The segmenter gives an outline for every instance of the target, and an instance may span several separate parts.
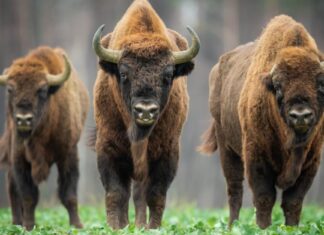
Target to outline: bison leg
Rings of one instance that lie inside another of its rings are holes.
[[[146,225],[146,218],[147,220],[146,211],[146,206],[147,208],[146,199],[146,184],[142,182],[134,181],[133,188],[133,197],[135,208],[135,223],[137,227],[145,227]]]
[[[61,162],[58,162],[57,164],[59,176],[58,177],[58,194],[61,201],[67,210],[69,215],[69,223],[77,228],[81,228],[83,227],[78,214],[77,188],[79,176],[78,161],[77,148],[75,147],[73,151]]]
[[[256,221],[260,228],[264,229],[271,225],[271,217],[272,209],[274,205],[276,197],[275,180],[274,173],[268,164],[262,160],[258,159],[246,159],[246,167],[249,184],[252,190],[253,196],[253,201],[256,208]],[[249,155],[250,156],[258,156],[254,154]]]
[[[32,230],[35,224],[35,209],[38,202],[39,197],[39,193],[38,188],[35,184],[32,178],[31,171],[31,166],[26,161],[14,162],[14,174],[22,204],[23,212],[23,226],[28,230]]]
[[[285,218],[285,224],[290,226],[294,225],[298,225],[302,208],[303,200],[311,185],[316,174],[318,167],[318,163],[313,163],[310,167],[303,171],[299,177],[294,185],[283,192],[282,198],[282,202],[281,206],[284,212]]]
[[[243,191],[243,187],[242,183],[244,179],[244,170],[243,163],[240,157],[231,150],[228,149],[223,146],[220,146],[220,150],[221,162],[224,174],[226,179],[227,185],[227,189],[228,199],[230,210],[230,214],[229,225],[232,225],[233,221],[239,219],[239,214],[242,203]]]
[[[15,225],[22,225],[22,207],[21,200],[19,196],[17,186],[14,178],[11,171],[9,169],[7,176],[7,188],[10,204],[12,212],[12,223]]]
[[[128,158],[127,160],[121,156],[116,156],[98,155],[98,162],[97,162],[101,180],[106,192],[106,205],[107,221],[110,226],[114,229],[119,229],[123,228],[128,225],[128,207],[130,194],[131,174],[132,170],[131,165],[127,163]]]
[[[149,228],[153,229],[157,228],[161,226],[162,218],[165,207],[167,191],[170,185],[174,178],[176,172],[178,161],[178,156],[172,157],[171,155],[169,158],[163,157],[156,161],[151,162],[150,165],[148,184],[146,198],[147,198],[147,202],[149,209]]]

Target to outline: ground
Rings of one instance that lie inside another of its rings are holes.
[[[261,230],[256,226],[254,209],[250,208],[244,208],[241,212],[240,222],[236,222],[230,231],[227,227],[228,213],[228,209],[202,210],[193,206],[175,207],[169,206],[166,210],[162,228],[158,230],[143,230],[136,229],[133,223],[134,219],[134,213],[132,209],[130,213],[131,225],[123,230],[117,231],[113,231],[105,224],[105,215],[104,206],[100,207],[81,206],[80,211],[80,215],[85,228],[80,230],[68,227],[68,221],[67,214],[64,208],[60,207],[48,208],[38,208],[36,214],[38,226],[31,232],[25,232],[22,227],[10,225],[11,221],[10,209],[0,209],[0,235],[15,235],[20,234],[29,235],[69,235],[79,234],[84,235],[89,234],[93,235],[100,234],[120,234],[124,235],[128,234],[179,235],[222,234],[237,234],[248,235],[259,234],[264,235],[309,234],[313,235],[318,234],[324,235],[324,207],[313,206],[305,206],[303,210],[301,224],[299,227],[287,227],[283,225],[283,216],[279,206],[275,207],[273,215],[273,225],[266,230]]]

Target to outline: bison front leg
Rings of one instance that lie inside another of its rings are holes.
[[[12,223],[15,225],[22,225],[22,207],[21,200],[18,193],[17,185],[14,178],[12,173],[11,170],[9,170],[7,176],[7,188],[10,204],[12,212]]]
[[[23,219],[23,226],[28,230],[32,230],[35,224],[35,209],[38,202],[39,197],[39,193],[37,185],[33,181],[31,173],[31,168],[30,164],[24,161],[14,162],[14,176],[19,194],[21,199],[23,211],[22,215]]]
[[[149,167],[150,165],[149,174],[147,192],[146,199],[147,197],[147,202],[149,209],[149,229],[155,229],[161,226],[162,218],[165,207],[167,191],[170,185],[173,180],[176,173],[178,162],[178,154],[174,156],[170,156],[165,157],[165,155],[158,160],[150,162]]]
[[[101,180],[106,192],[106,207],[107,221],[109,225],[114,229],[119,229],[123,228],[128,225],[128,207],[130,194],[130,190],[131,176],[132,168],[130,162],[130,157],[127,158],[123,156],[116,156],[114,149],[108,154],[99,154],[98,157],[97,162]]]
[[[271,225],[271,217],[272,209],[274,205],[276,197],[275,180],[275,175],[270,165],[265,160],[266,156],[261,152],[259,152],[257,147],[250,144],[251,145],[244,145],[245,147],[244,157],[245,161],[246,172],[249,184],[253,194],[253,202],[256,209],[256,222],[260,228],[264,229]]]
[[[281,206],[284,212],[285,220],[285,224],[290,226],[297,225],[299,223],[303,200],[311,185],[316,174],[319,164],[316,162],[306,169],[300,173],[301,174],[294,185],[283,192],[282,198],[282,202]],[[319,159],[319,155],[317,159]]]
[[[58,194],[61,201],[67,210],[69,215],[69,223],[77,228],[81,228],[83,227],[78,214],[77,186],[79,177],[78,158],[77,152],[77,148],[75,147],[70,154],[67,155],[62,161],[57,163],[58,171],[59,174],[58,179]]]
[[[135,208],[135,223],[137,227],[145,227],[147,218],[146,211],[147,206],[146,201],[146,184],[147,183],[143,182],[134,181],[133,188],[133,197]]]

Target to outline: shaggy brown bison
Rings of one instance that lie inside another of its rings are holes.
[[[87,113],[89,104],[88,94],[84,86],[75,73],[62,49],[53,49],[46,47],[39,47],[29,53],[26,57],[15,60],[0,78],[0,84],[7,86],[7,116],[5,132],[0,142],[1,153],[8,164],[8,191],[14,224],[22,225],[28,230],[32,229],[35,223],[34,213],[38,200],[38,184],[47,178],[52,164],[56,163],[58,171],[58,190],[59,198],[68,211],[71,224],[77,227],[82,227],[78,214],[77,201],[77,184],[79,175],[77,146]]]
[[[210,75],[210,94],[209,98],[210,110],[214,120],[206,135],[205,142],[201,147],[202,151],[210,153],[219,148],[223,170],[226,178],[230,209],[230,224],[239,217],[239,212],[242,201],[242,183],[244,176],[244,168],[253,194],[253,201],[256,208],[256,216],[257,224],[262,228],[268,227],[271,223],[271,213],[276,197],[276,185],[283,190],[282,205],[287,225],[297,225],[299,221],[303,200],[311,185],[318,168],[323,140],[324,73],[324,67],[320,59],[320,55],[315,42],[303,26],[287,16],[282,15],[274,18],[265,29],[259,39],[254,42],[241,46],[221,57],[218,64],[214,67]]]
[[[191,72],[194,66],[192,60],[197,54],[199,50],[199,39],[195,32],[188,28],[193,40],[192,45],[189,49],[186,40],[176,32],[167,28],[147,0],[135,0],[114,30],[100,41],[100,36],[103,26],[98,29],[94,36],[93,45],[95,51],[99,58],[100,67],[94,89],[94,97],[95,117],[97,129],[95,147],[97,154],[98,167],[106,194],[107,222],[114,229],[122,228],[128,224],[128,205],[130,194],[131,179],[134,179],[134,200],[136,212],[136,226],[142,226],[146,225],[146,205],[150,210],[149,228],[158,228],[161,224],[162,216],[165,206],[167,190],[176,174],[179,156],[179,139],[187,114],[188,105],[187,82],[186,76]]]

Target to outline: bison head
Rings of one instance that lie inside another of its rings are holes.
[[[13,65],[8,69],[6,71],[4,75],[0,76],[0,85],[6,85],[7,89],[8,104],[9,114],[14,121],[14,126],[19,137],[24,138],[28,138],[35,130],[48,108],[48,102],[51,94],[52,94],[59,88],[61,84],[69,78],[71,71],[71,67],[66,57],[64,55],[65,66],[64,70],[61,74],[53,75],[49,74],[41,61],[30,59],[22,59],[15,61]]]
[[[145,138],[153,128],[167,104],[170,92],[174,80],[179,77],[187,75],[191,72],[194,66],[192,59],[197,55],[200,45],[198,36],[192,29],[188,27],[189,32],[192,36],[192,45],[188,50],[175,52],[170,50],[170,46],[163,36],[152,33],[131,35],[125,39],[122,50],[105,49],[100,43],[100,36],[104,26],[101,26],[94,35],[93,44],[94,49],[100,60],[101,68],[106,72],[116,77],[119,87],[122,96],[132,120],[129,132],[130,139],[136,141]]]
[[[287,125],[293,132],[295,137],[294,139],[296,143],[301,143],[307,140],[307,138],[314,128],[322,116],[324,103],[324,63],[321,64],[315,52],[309,51],[299,48],[286,48],[279,53],[274,66],[269,74],[264,79],[266,86],[274,95],[281,115]]]

